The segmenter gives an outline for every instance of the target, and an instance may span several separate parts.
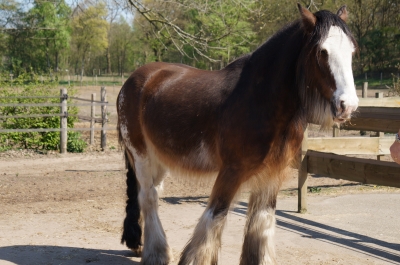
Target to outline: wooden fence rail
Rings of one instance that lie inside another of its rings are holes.
[[[349,157],[344,155],[386,155],[390,154],[389,147],[394,142],[394,137],[345,137],[323,138],[309,138],[307,129],[304,134],[304,139],[302,145],[302,149],[300,153],[301,161],[298,178],[298,211],[303,213],[307,211],[307,179],[308,173],[321,175],[327,177],[352,181],[368,184],[372,184],[396,187],[400,188],[400,165],[393,162],[387,162],[368,159]],[[351,119],[351,123],[341,127],[341,129],[350,130],[357,130],[396,133],[400,128],[400,98],[381,98],[373,99],[365,98],[360,100],[360,105],[357,116]]]
[[[345,179],[350,181],[354,181],[366,184],[371,184],[395,187],[400,188],[400,165],[392,162],[383,161],[379,161],[371,159],[366,159],[350,157],[346,156],[320,152],[309,150],[307,153],[307,171],[312,173],[337,179]]]
[[[36,96],[30,97],[24,96],[18,97],[9,97],[14,99],[17,98],[60,98],[60,103],[23,103],[19,104],[15,103],[10,103],[0,104],[0,107],[36,107],[49,106],[53,107],[56,106],[60,107],[60,114],[43,114],[21,115],[10,115],[0,116],[0,119],[17,118],[27,118],[50,117],[60,117],[60,128],[43,128],[21,129],[0,129],[0,133],[25,132],[51,132],[60,131],[60,153],[67,153],[67,131],[91,131],[91,140],[95,131],[101,130],[101,147],[103,151],[106,147],[106,131],[108,130],[107,125],[108,120],[106,111],[108,103],[106,100],[106,88],[101,86],[101,94],[102,96],[100,101],[96,101],[92,95],[92,99],[86,99],[75,97],[68,97],[67,90],[64,88],[60,89],[60,97],[50,96]],[[81,115],[68,115],[68,106],[91,106],[93,110],[90,117]],[[68,117],[76,117],[81,120],[91,121],[91,128],[67,128],[67,121]],[[95,118],[94,105],[101,105],[101,118]],[[68,99],[91,102],[81,104],[71,103],[73,104],[67,102]],[[101,123],[102,127],[98,129],[93,127],[95,123]],[[93,140],[89,143],[93,145]]]

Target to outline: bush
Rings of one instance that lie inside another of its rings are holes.
[[[84,151],[84,150],[87,145],[85,141],[81,139],[81,133],[77,132],[68,132],[67,149],[68,152],[80,153]]]
[[[56,82],[46,81],[41,82],[34,74],[30,73],[20,74],[12,83],[9,80],[0,82],[0,103],[14,103],[18,104],[37,103],[61,103],[59,98],[50,99],[36,98],[16,98],[19,96],[58,96],[59,92]],[[59,132],[16,132],[14,133],[0,133],[0,151],[16,148],[32,149],[53,150],[59,149],[60,143]],[[0,118],[0,128],[5,129],[23,129],[46,128],[60,128],[60,117],[53,116],[51,117],[17,118]],[[60,108],[56,106],[52,107],[11,107],[0,107],[0,116],[28,115],[41,114],[60,114]],[[68,132],[68,136],[72,138],[68,140],[68,151],[73,152],[82,152],[86,146],[86,143],[80,139],[80,134],[75,132]],[[74,124],[78,118],[68,117],[68,127],[73,128]],[[78,111],[76,107],[68,107],[68,115],[76,115]],[[68,94],[72,95],[74,92],[71,88]]]

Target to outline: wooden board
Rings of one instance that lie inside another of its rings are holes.
[[[400,188],[400,165],[393,162],[378,161],[374,160],[349,157],[339,155],[323,153],[309,150],[307,153],[307,172],[337,179],[342,179],[359,182],[366,184],[371,184],[396,187]]]
[[[386,137],[382,138],[378,137],[336,137],[334,138],[308,138],[308,149],[317,151],[322,152],[332,153],[342,155],[386,155],[390,154],[389,148],[394,141],[394,137]]]
[[[400,108],[396,107],[359,107],[356,114],[352,117],[351,122],[341,125],[341,129],[348,130],[356,130],[373,131],[391,133],[398,133],[400,126]]]
[[[400,97],[387,97],[385,98],[359,98],[359,107],[365,107],[369,106],[380,107],[395,107],[400,108]]]

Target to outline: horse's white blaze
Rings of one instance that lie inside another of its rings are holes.
[[[328,52],[328,63],[335,81],[337,89],[334,94],[334,100],[338,111],[337,116],[340,118],[349,118],[351,113],[357,109],[359,100],[356,94],[352,70],[352,55],[355,50],[354,45],[348,36],[343,31],[343,30],[336,26],[332,26],[329,31],[327,38],[320,47]]]

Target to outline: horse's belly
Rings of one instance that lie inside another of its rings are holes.
[[[165,167],[170,169],[170,171],[177,171],[189,174],[193,173],[198,174],[207,174],[219,171],[219,166],[217,162],[216,156],[214,152],[210,146],[203,141],[196,145],[183,151],[181,146],[174,148],[174,146],[156,146],[152,143],[146,142],[150,152],[154,154],[156,157]]]

